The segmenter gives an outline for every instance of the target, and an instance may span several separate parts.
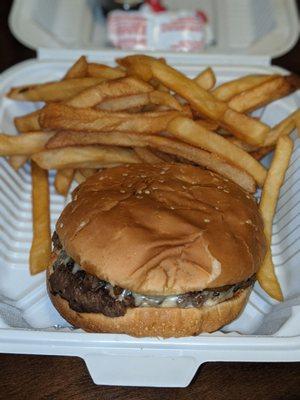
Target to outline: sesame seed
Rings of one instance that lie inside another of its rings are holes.
[[[219,190],[223,189],[223,186],[217,186],[217,189],[221,189]]]
[[[120,193],[126,193],[126,192],[123,188],[122,190],[121,188]]]
[[[60,228],[63,228],[64,224],[62,223],[60,223]]]
[[[211,221],[208,219],[204,219],[205,224],[206,223],[209,223]]]
[[[145,193],[146,194],[150,194],[150,191],[149,190],[145,190],[144,194]]]
[[[230,193],[230,191],[226,189],[224,189],[223,192],[228,193]]]
[[[127,175],[128,177],[128,173],[122,173],[122,176],[126,177]]]
[[[176,209],[172,206],[169,208],[172,210]]]

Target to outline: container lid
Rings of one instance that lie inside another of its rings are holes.
[[[213,43],[198,54],[246,55],[263,56],[269,59],[286,53],[296,43],[299,33],[299,24],[296,4],[294,0],[185,0],[183,4],[181,0],[167,0],[163,2],[171,11],[182,8],[205,11],[211,23],[213,34],[215,39]],[[16,38],[25,45],[34,49],[69,49],[86,51],[90,50],[99,51],[107,50],[112,48],[107,41],[104,18],[101,11],[100,0],[14,0],[12,9],[9,18],[10,29]]]

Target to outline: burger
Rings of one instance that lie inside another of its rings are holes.
[[[56,230],[53,236],[53,260],[47,274],[48,291],[52,302],[61,315],[74,326],[93,332],[124,333],[138,337],[145,336],[176,337],[196,335],[202,332],[212,332],[235,319],[245,306],[266,251],[266,243],[263,231],[263,223],[254,197],[229,180],[212,172],[188,164],[151,164],[126,165],[105,170],[92,176],[76,188],[72,195],[72,200],[63,211],[56,225]]]

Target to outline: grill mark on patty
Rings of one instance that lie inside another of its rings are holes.
[[[107,282],[103,281],[81,269],[73,272],[74,266],[74,262],[61,247],[58,237],[54,237],[54,241],[55,250],[59,253],[57,258],[53,265],[54,272],[49,276],[50,290],[53,295],[58,295],[68,301],[70,308],[77,312],[96,313],[101,313],[106,316],[111,317],[117,317],[125,315],[128,308],[137,307],[134,295],[129,291],[117,286],[112,286]],[[207,299],[217,299],[225,292],[232,290],[231,298],[239,291],[253,285],[255,281],[255,274],[252,277],[247,280],[234,285],[228,285],[221,287],[186,293],[177,296],[176,307],[182,308],[193,307],[201,307]],[[162,304],[163,300],[153,300],[154,296],[148,296],[151,302],[151,306],[158,307]],[[219,301],[226,301],[227,297],[223,300]]]

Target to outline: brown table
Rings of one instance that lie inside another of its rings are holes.
[[[174,400],[178,399],[233,400],[237,399],[258,400],[295,400],[300,399],[300,363],[207,363],[202,366],[191,384],[188,388],[180,389],[135,388],[100,386],[94,385],[81,359],[73,357],[14,355],[0,354],[0,399],[41,399],[54,400],[81,399],[90,400],[95,399],[108,400],[117,399],[146,400],[155,399]],[[35,57],[35,52],[26,48],[14,39],[7,26],[7,18],[12,0],[0,0],[0,72],[12,65],[25,59]],[[300,73],[300,40],[291,52],[282,57],[273,60],[274,64],[280,65],[292,71]]]

